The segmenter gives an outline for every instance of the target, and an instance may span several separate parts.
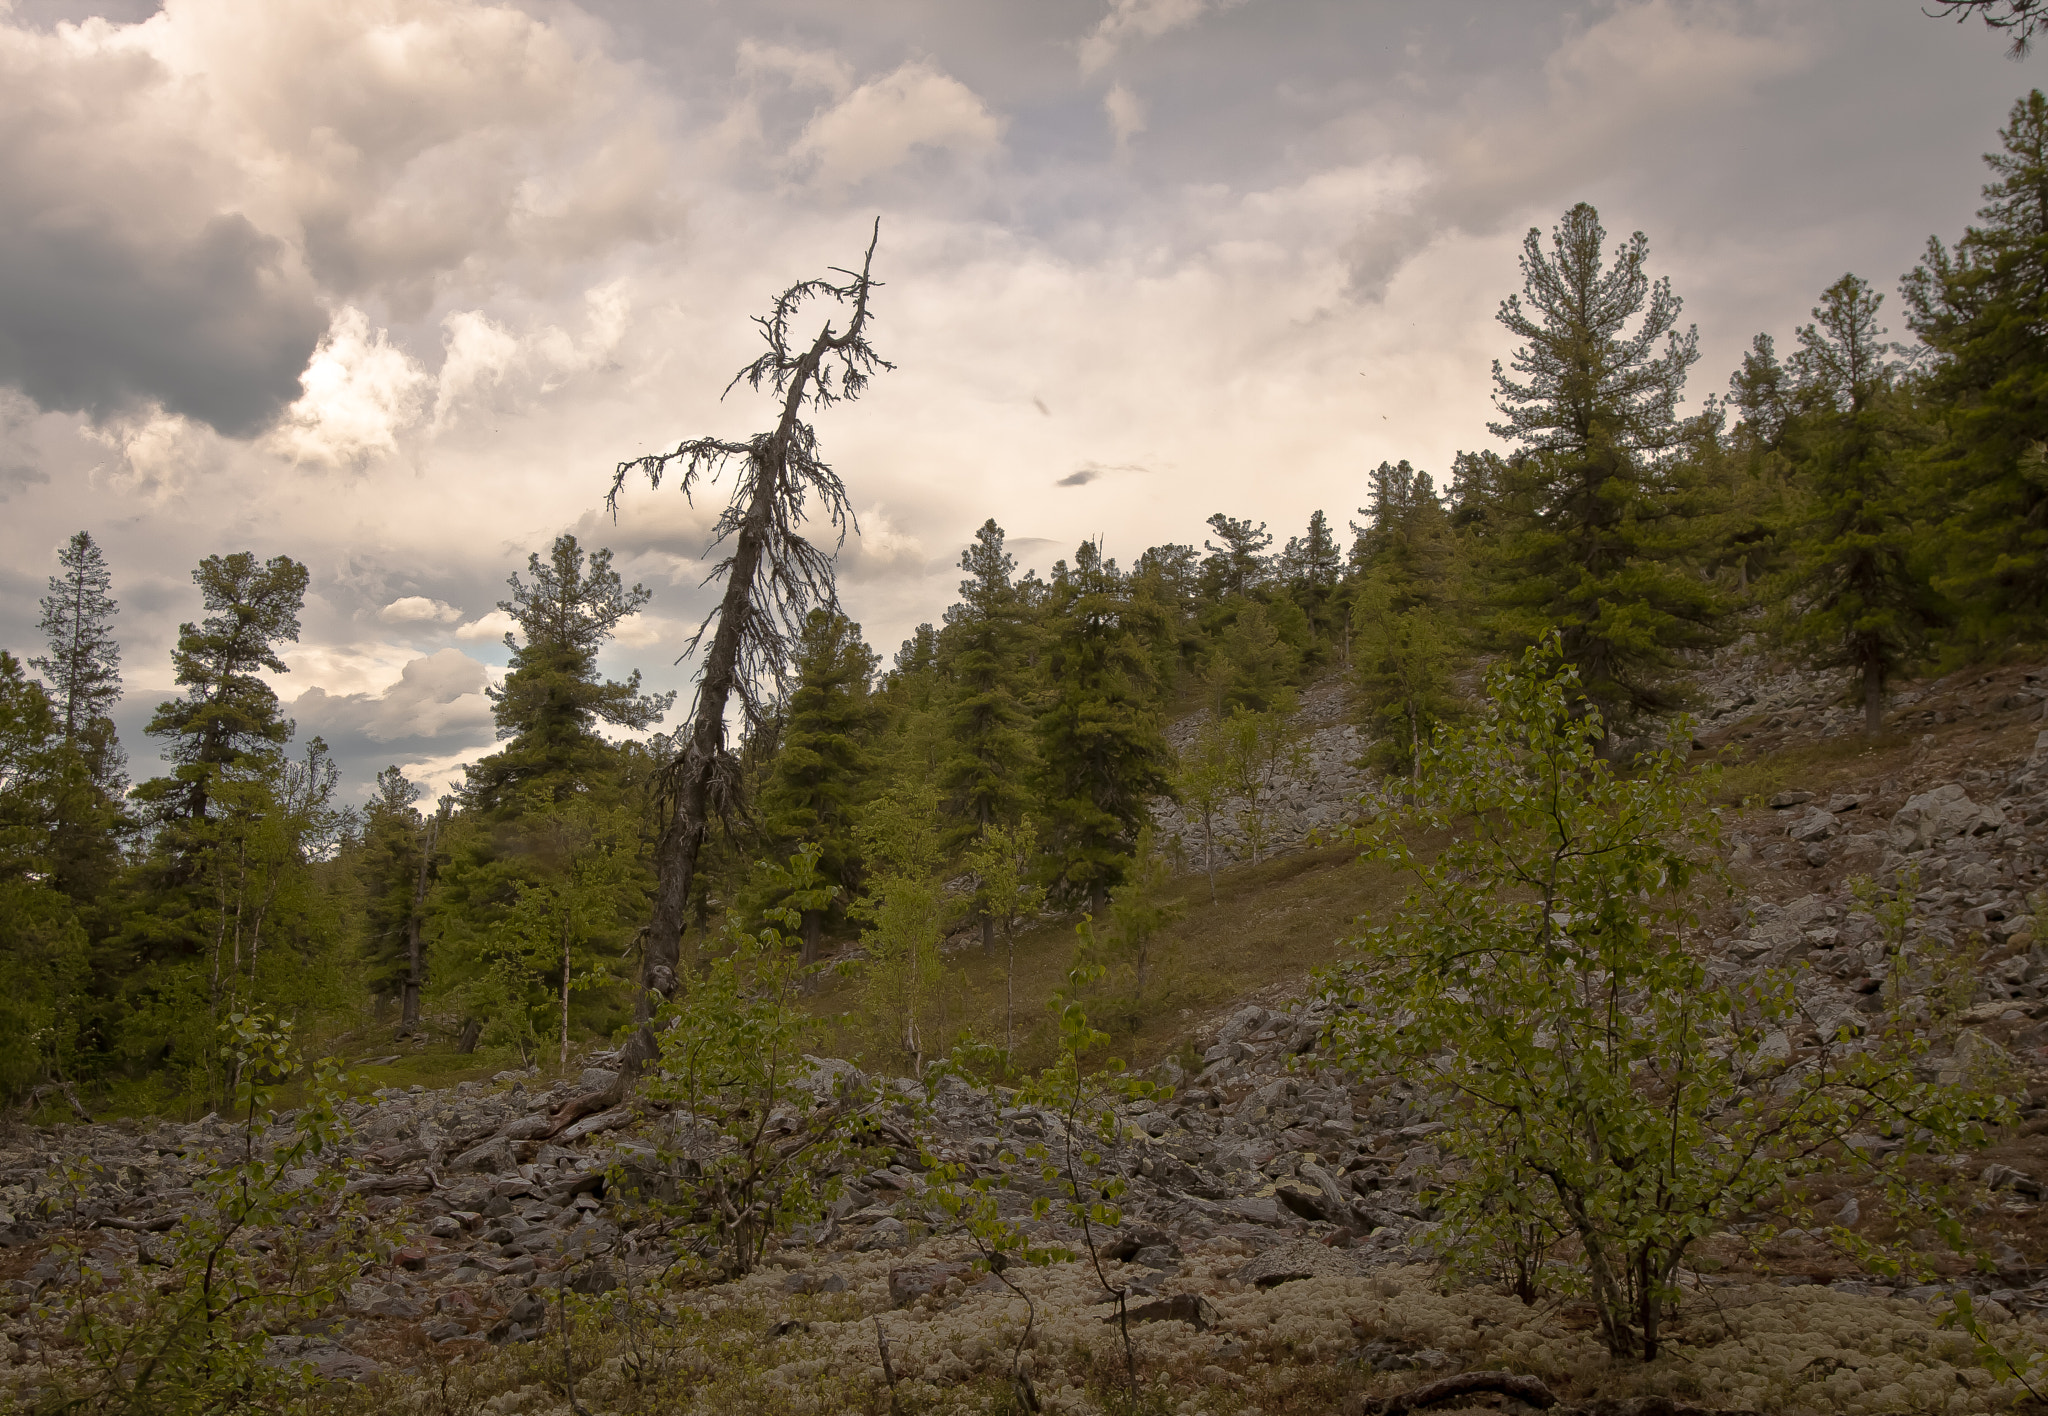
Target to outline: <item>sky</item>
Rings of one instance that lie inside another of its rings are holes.
[[[103,544],[114,578],[126,694],[116,716],[138,780],[159,770],[142,725],[169,695],[177,626],[202,614],[191,571],[208,554],[291,555],[311,571],[301,635],[273,682],[300,731],[332,745],[354,799],[387,763],[440,791],[494,741],[486,686],[503,675],[506,579],[566,530],[654,593],[604,656],[605,671],[688,693],[693,663],[673,661],[708,604],[706,538],[720,495],[628,484],[614,517],[604,505],[618,463],[702,435],[741,439],[773,422],[769,400],[725,385],[760,347],[751,320],[787,285],[856,262],[878,218],[874,345],[896,368],[816,424],[860,520],[838,556],[842,602],[884,656],[956,597],[960,549],[993,516],[1023,564],[1044,570],[1088,537],[1126,563],[1153,543],[1200,543],[1214,511],[1266,522],[1282,542],[1322,508],[1341,529],[1378,461],[1406,458],[1442,479],[1455,451],[1493,446],[1490,365],[1513,350],[1494,313],[1517,288],[1522,234],[1592,201],[1616,245],[1638,229],[1701,337],[1687,407],[1718,393],[1755,332],[1788,341],[1828,283],[1851,270],[1890,292],[1935,235],[1951,241],[1972,217],[1998,127],[2048,59],[2010,60],[1998,35],[1926,17],[1915,0],[805,0],[168,0],[0,0],[0,645],[26,658],[58,547],[80,528]]]

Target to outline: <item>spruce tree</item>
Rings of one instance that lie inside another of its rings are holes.
[[[121,696],[120,650],[111,630],[118,605],[109,593],[112,580],[101,550],[86,531],[76,532],[58,554],[63,574],[50,577],[39,624],[49,646],[48,655],[30,660],[48,683],[64,741],[84,752],[96,783],[109,792],[118,790],[122,759],[109,713]]]
[[[1646,275],[1647,241],[1639,231],[1604,264],[1604,232],[1594,207],[1581,202],[1567,213],[1545,252],[1539,230],[1528,231],[1521,260],[1525,291],[1504,301],[1497,319],[1523,342],[1510,361],[1521,382],[1494,364],[1496,404],[1504,417],[1488,430],[1525,452],[1510,478],[1497,567],[1502,629],[1510,641],[1534,643],[1555,624],[1588,698],[1613,713],[1661,707],[1675,701],[1670,682],[1679,651],[1720,641],[1723,600],[1686,562],[1705,529],[1676,457],[1690,431],[1676,414],[1687,368],[1697,359],[1696,330],[1675,328],[1681,304],[1665,280]]]
[[[1798,330],[1800,349],[1790,362],[1791,383],[1804,415],[1792,420],[1787,438],[1805,487],[1807,510],[1776,622],[1790,635],[1816,652],[1820,664],[1848,668],[1856,678],[1868,733],[1881,730],[1885,683],[1926,648],[1930,630],[1941,621],[1942,606],[1927,578],[1925,528],[1918,523],[1907,461],[1917,430],[1894,385],[1899,365],[1876,320],[1882,297],[1855,275],[1846,275],[1826,290],[1810,324]]]
[[[175,765],[171,775],[142,784],[135,795],[159,821],[205,819],[217,779],[226,770],[273,761],[295,728],[282,714],[277,694],[255,672],[288,673],[276,646],[296,641],[308,574],[304,566],[282,555],[261,563],[249,552],[210,556],[192,573],[208,614],[199,624],[183,623],[173,657],[177,683],[186,687],[185,697],[161,703],[145,731],[170,740],[163,755]]]
[[[515,572],[508,581],[513,596],[497,606],[515,619],[521,633],[504,636],[512,661],[503,687],[489,689],[499,738],[510,742],[504,750],[466,768],[470,804],[486,812],[517,811],[521,793],[534,787],[560,802],[610,766],[610,748],[596,732],[598,723],[643,730],[661,721],[675,694],[642,695],[638,669],[623,683],[600,677],[597,656],[622,621],[637,613],[653,594],[643,586],[624,587],[607,548],[587,554],[572,534],[556,537],[548,562],[529,554],[530,585]]]
[[[815,876],[819,885],[833,889],[842,905],[858,890],[855,819],[872,765],[872,752],[865,741],[877,714],[869,689],[880,661],[863,640],[859,625],[830,610],[812,609],[796,650],[796,685],[788,703],[782,740],[762,789],[759,804],[762,825],[778,860],[806,844],[816,848]],[[802,910],[803,963],[816,963],[828,906],[813,905]]]
[[[1124,880],[1139,829],[1149,820],[1149,799],[1169,792],[1170,759],[1152,697],[1153,683],[1148,655],[1125,621],[1130,607],[1121,575],[1093,542],[1082,543],[1070,571],[1063,561],[1055,568],[1044,661],[1051,699],[1038,723],[1045,820],[1052,884],[1067,899],[1086,899],[1099,914],[1111,889]]]
[[[2048,446],[2048,357],[2040,333],[2048,321],[2048,100],[2036,89],[2015,104],[2001,136],[2002,150],[1984,157],[1997,179],[1984,187],[1979,219],[1950,249],[1931,237],[1925,258],[1901,283],[1910,326],[1936,354],[1929,392],[1946,407],[1947,441],[1931,458],[1930,470],[1949,485],[1952,499],[1949,594],[1970,609],[1986,636],[2011,628],[2036,629],[2048,620],[2048,482],[2037,470],[2042,449]]]
[[[946,720],[948,753],[938,779],[948,810],[956,823],[949,846],[968,849],[993,827],[1015,825],[1027,807],[1031,749],[1024,706],[1024,625],[1013,581],[1015,562],[1005,549],[1003,529],[992,519],[985,522],[961,556],[960,603],[947,612],[952,692]],[[993,952],[996,920],[992,904],[978,889],[974,907],[986,952]]]

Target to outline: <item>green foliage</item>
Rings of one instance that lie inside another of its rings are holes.
[[[1204,865],[1211,891],[1212,905],[1217,903],[1214,840],[1216,822],[1231,793],[1230,734],[1226,721],[1212,717],[1203,722],[1192,741],[1180,753],[1172,783],[1173,794],[1201,823],[1204,839]]]
[[[1255,863],[1277,827],[1267,795],[1283,775],[1299,776],[1307,769],[1306,740],[1291,718],[1294,705],[1290,694],[1265,711],[1253,712],[1235,707],[1221,725],[1223,779],[1233,798],[1239,801],[1235,821],[1245,834]]]
[[[2048,438],[2048,363],[2038,333],[2048,316],[2048,101],[2037,88],[2016,103],[2000,136],[2001,150],[1985,156],[1995,179],[1984,188],[1978,219],[1952,247],[1931,238],[1924,259],[1901,283],[1910,326],[1936,355],[1929,383],[1950,436],[1929,458],[1949,508],[1947,592],[1974,617],[1982,637],[2038,626],[2048,617],[2048,480],[2030,454]]]
[[[1356,940],[1357,964],[1333,985],[1355,1009],[1336,1030],[1343,1055],[1362,1073],[1395,1072],[1424,1083],[1441,1099],[1449,1129],[1438,1137],[1458,1162],[1438,1195],[1441,1243],[1458,1266],[1515,1273],[1527,1298],[1547,1281],[1590,1296],[1613,1354],[1657,1355],[1659,1319],[1691,1244],[1749,1210],[1797,1211],[1800,1179],[1846,1166],[1909,1212],[1934,1200],[1911,1179],[1914,1158],[1976,1147],[2003,1105],[1967,1089],[1919,1083],[1913,1065],[1925,1044],[1903,1030],[1866,1038],[1826,1035],[1792,1051],[1801,1023],[1789,978],[1764,972],[1733,986],[1709,974],[1688,943],[1697,891],[1713,881],[1715,824],[1703,807],[1709,775],[1688,769],[1684,727],[1623,779],[1598,754],[1604,725],[1574,708],[1580,691],[1554,637],[1491,678],[1483,717],[1423,752],[1412,806],[1362,830],[1361,845],[1413,874],[1418,884],[1393,919]],[[1423,860],[1408,844],[1418,831],[1458,832],[1435,859]],[[1859,1139],[1873,1132],[1898,1138],[1881,1160]],[[1934,1218],[1952,1238],[1958,1227],[1937,1205]]]
[[[1510,644],[1533,644],[1555,626],[1589,700],[1612,715],[1671,706],[1678,651],[1719,643],[1725,607],[1719,594],[1686,563],[1701,547],[1704,525],[1695,481],[1673,455],[1702,430],[1683,427],[1676,415],[1686,370],[1697,357],[1696,333],[1675,330],[1680,304],[1665,279],[1652,283],[1644,270],[1648,244],[1640,232],[1605,265],[1599,214],[1583,202],[1567,213],[1546,255],[1537,229],[1528,232],[1521,262],[1529,310],[1513,295],[1501,306],[1500,322],[1523,341],[1511,364],[1528,382],[1516,382],[1494,364],[1496,401],[1503,417],[1488,430],[1522,445],[1523,455],[1507,465],[1493,555],[1499,631]]]
[[[1811,652],[1814,663],[1851,670],[1864,706],[1867,732],[1881,731],[1885,683],[1927,651],[1930,632],[1943,618],[1944,607],[1930,583],[1929,536],[1917,517],[1919,499],[1907,460],[1922,436],[1909,401],[1894,387],[1899,366],[1875,321],[1881,298],[1856,276],[1847,275],[1827,289],[1811,323],[1799,331],[1800,346],[1790,372],[1801,415],[1791,420],[1784,435],[1805,488],[1799,528],[1774,621],[1780,632]]]
[[[1070,572],[1063,561],[1056,569],[1044,660],[1052,697],[1038,723],[1043,773],[1043,808],[1054,894],[1064,898],[1087,898],[1099,904],[1123,878],[1132,845],[1148,813],[1148,798],[1168,791],[1168,756],[1152,695],[1151,663],[1127,620],[1131,607],[1121,575],[1093,543],[1082,543]]]
[[[961,553],[960,568],[969,577],[960,583],[961,602],[946,618],[952,641],[951,676],[955,690],[947,715],[949,750],[939,781],[951,813],[960,824],[959,838],[998,823],[1013,823],[1022,817],[1027,802],[1031,747],[1023,704],[1023,653],[1026,628],[1013,578],[1015,561],[1004,548],[1004,531],[991,519],[978,529],[974,542]]]
[[[937,991],[944,971],[939,949],[946,912],[937,873],[944,857],[938,826],[937,795],[928,785],[906,783],[882,794],[863,811],[857,829],[862,852],[869,865],[868,887],[853,912],[868,924],[861,937],[868,957],[862,967],[864,1015],[885,1048],[899,1053],[919,1072],[927,1055],[942,1050],[929,1035]]]
[[[468,821],[449,833],[449,858],[434,900],[437,949],[444,962],[435,979],[436,997],[480,1024],[483,1044],[516,1048],[523,1061],[532,1062],[543,1039],[554,1035],[562,1058],[568,1051],[573,997],[619,981],[621,960],[645,904],[649,883],[643,820],[633,803],[592,797],[558,806],[541,806],[494,826]]]
[[[640,586],[624,587],[607,548],[587,555],[572,534],[556,538],[546,564],[535,552],[528,557],[529,586],[515,573],[507,580],[513,596],[497,606],[516,620],[522,640],[508,631],[504,644],[511,652],[510,670],[502,687],[489,688],[500,740],[510,739],[506,748],[466,768],[471,803],[486,813],[520,809],[533,801],[532,788],[539,783],[555,801],[566,801],[581,785],[607,769],[610,750],[595,730],[598,723],[641,730],[660,722],[676,695],[641,695],[638,670],[622,683],[600,678],[596,658],[622,621],[637,613],[653,593]]]
[[[50,577],[38,627],[45,635],[48,653],[30,662],[47,679],[64,741],[87,752],[93,782],[104,792],[118,792],[123,761],[109,713],[121,696],[120,648],[112,633],[117,604],[110,595],[111,577],[101,550],[86,531],[73,534],[58,557],[64,574]]]
[[[983,831],[963,861],[976,883],[976,904],[984,919],[1002,932],[1008,950],[1005,968],[1005,1050],[1014,1050],[1015,990],[1015,933],[1018,923],[1042,909],[1046,893],[1045,887],[1030,882],[1037,848],[1036,828],[1028,818],[1013,826],[991,825]]]
[[[1156,849],[1152,827],[1142,829],[1126,880],[1112,890],[1107,920],[1099,924],[1091,914],[1078,923],[1077,966],[1099,972],[1095,985],[1121,1020],[1134,1026],[1144,1018],[1156,984],[1156,944],[1163,929],[1181,917],[1185,907],[1165,897],[1172,877],[1172,863]]]
[[[781,741],[760,794],[762,826],[775,850],[789,850],[806,841],[814,846],[821,883],[843,899],[857,886],[859,854],[855,842],[854,818],[873,766],[873,753],[865,740],[878,714],[869,691],[879,661],[862,639],[859,626],[842,615],[823,609],[811,610],[796,650],[796,685],[788,703]],[[815,933],[828,902],[811,908],[804,925],[808,957],[815,958]]]
[[[863,1120],[875,1104],[872,1095],[814,1067],[803,1051],[818,1024],[795,1004],[804,973],[791,948],[800,910],[779,908],[761,932],[729,931],[726,949],[664,1015],[660,1064],[648,1083],[648,1095],[680,1107],[657,1159],[670,1197],[662,1203],[724,1275],[735,1278],[753,1270],[777,1236],[819,1219],[840,1190],[840,1174],[864,1159]],[[799,888],[815,879],[817,855],[806,849],[787,866]]]
[[[345,1131],[337,1107],[343,1078],[331,1061],[320,1063],[310,1080],[308,1102],[287,1120],[270,1115],[278,1087],[301,1070],[289,1025],[261,1013],[234,1013],[224,1022],[221,1049],[235,1077],[234,1104],[240,1120],[238,1143],[195,1183],[195,1196],[162,1241],[149,1241],[149,1259],[125,1261],[108,1270],[85,1264],[78,1248],[68,1254],[81,1276],[39,1314],[75,1345],[79,1362],[53,1374],[58,1384],[39,1409],[124,1416],[190,1416],[294,1410],[315,1378],[305,1364],[278,1359],[270,1350],[271,1335],[318,1316],[340,1299],[369,1256],[368,1231],[344,1202],[345,1173],[328,1156]]]
[[[308,575],[305,566],[280,555],[260,564],[250,552],[210,556],[192,573],[208,614],[199,624],[183,623],[173,657],[177,683],[186,687],[185,697],[160,704],[146,732],[169,740],[163,754],[175,765],[171,776],[143,783],[134,796],[157,822],[167,825],[179,819],[198,820],[207,816],[215,778],[230,767],[257,772],[292,735],[293,725],[282,716],[277,695],[256,671],[289,672],[276,649],[279,642],[296,642]]]

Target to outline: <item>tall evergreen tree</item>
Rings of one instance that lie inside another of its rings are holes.
[[[274,756],[295,728],[283,715],[276,693],[255,672],[288,673],[276,646],[296,641],[308,574],[304,566],[282,555],[261,563],[249,552],[209,556],[192,574],[208,614],[199,624],[183,623],[173,657],[177,683],[186,687],[185,697],[161,703],[145,731],[170,740],[163,755],[175,765],[171,774],[138,787],[136,796],[159,821],[206,817],[217,777],[225,770]]]
[[[760,794],[760,816],[774,856],[780,860],[806,843],[817,848],[816,883],[834,890],[842,907],[858,889],[855,820],[873,761],[864,739],[872,728],[876,711],[869,690],[880,661],[863,640],[859,626],[836,612],[820,608],[810,611],[796,654],[796,683],[788,704],[782,741]],[[805,964],[816,963],[829,905],[815,904],[801,911]]]
[[[1880,731],[1886,682],[1926,649],[1929,631],[1941,620],[1942,607],[1928,579],[1925,528],[1918,524],[1906,460],[1917,431],[1895,386],[1897,346],[1885,342],[1876,317],[1883,298],[1852,273],[1830,286],[1813,312],[1814,322],[1798,330],[1800,348],[1790,362],[1791,382],[1804,414],[1790,423],[1787,438],[1806,487],[1807,513],[1778,617],[1779,625],[1818,654],[1821,664],[1847,668],[1855,675],[1869,733]]]
[[[1023,699],[1023,622],[1013,580],[1015,561],[1004,548],[1005,531],[991,518],[978,531],[958,563],[966,576],[960,584],[961,602],[946,615],[953,646],[951,673],[954,689],[948,716],[948,735],[952,751],[941,771],[940,786],[961,829],[955,832],[955,846],[993,824],[1014,824],[1022,815],[1028,798],[1025,785],[1030,756]]]
[[[1149,819],[1149,798],[1169,793],[1170,758],[1152,698],[1153,683],[1148,657],[1125,621],[1128,605],[1122,578],[1093,542],[1083,542],[1070,571],[1063,562],[1055,569],[1044,656],[1051,698],[1038,724],[1049,857],[1055,885],[1066,896],[1085,898],[1099,914],[1112,888],[1124,880],[1140,827]]]
[[[1488,429],[1526,452],[1510,481],[1509,523],[1501,533],[1498,585],[1503,608],[1501,626],[1511,640],[1533,643],[1555,624],[1588,697],[1613,713],[1668,705],[1675,651],[1719,642],[1721,596],[1685,563],[1702,530],[1675,454],[1689,433],[1676,414],[1687,368],[1697,359],[1696,331],[1675,329],[1680,306],[1667,281],[1646,275],[1647,241],[1639,231],[1604,264],[1604,231],[1594,208],[1582,202],[1567,212],[1546,253],[1538,229],[1528,231],[1521,260],[1525,291],[1504,301],[1498,320],[1524,343],[1511,358],[1519,383],[1494,363],[1496,404],[1504,417]]]
[[[1204,589],[1214,598],[1249,594],[1264,583],[1270,572],[1271,558],[1267,553],[1273,539],[1263,522],[1254,527],[1248,520],[1240,520],[1219,512],[1208,518],[1207,524],[1216,532],[1221,544],[1204,540],[1204,548],[1210,553],[1202,563]]]
[[[2038,471],[2041,450],[2048,445],[2048,354],[2040,334],[2048,322],[2048,100],[2036,89],[2015,104],[2001,136],[2003,149],[1984,158],[1997,178],[1985,187],[1978,219],[1951,248],[1931,237],[1924,260],[1901,282],[1910,326],[1936,354],[1930,393],[1945,406],[1949,439],[1932,456],[1930,470],[1949,484],[1953,501],[1950,594],[1981,622],[1980,633],[2040,626],[2048,617],[2048,481]]]
[[[946,805],[956,824],[949,846],[969,848],[992,828],[1017,825],[1027,806],[1031,751],[1025,708],[1024,624],[1013,580],[1016,560],[1005,550],[1003,529],[992,519],[985,522],[961,556],[960,603],[947,612],[947,631],[952,641],[951,674],[953,691],[946,718],[948,754],[938,778]],[[993,953],[996,918],[991,901],[978,890],[975,905],[985,951]]]
[[[1323,510],[1315,510],[1302,537],[1289,537],[1282,556],[1290,590],[1308,619],[1312,638],[1318,646],[1329,643],[1336,628],[1332,608],[1345,561]]]
[[[30,661],[48,682],[64,740],[84,752],[96,782],[108,791],[118,790],[122,759],[109,714],[121,695],[120,648],[112,633],[118,603],[110,596],[111,577],[101,550],[86,531],[78,531],[58,554],[63,574],[50,577],[39,624],[48,644],[48,654]]]
[[[490,688],[499,739],[511,741],[502,751],[468,767],[466,789],[474,805],[485,811],[516,810],[520,792],[537,785],[555,800],[563,800],[610,764],[610,750],[596,731],[597,723],[640,730],[659,722],[673,702],[674,694],[642,695],[638,669],[623,684],[600,677],[597,656],[622,621],[639,612],[653,594],[641,584],[627,588],[612,567],[612,552],[603,548],[587,555],[572,534],[556,537],[547,563],[535,553],[528,558],[529,585],[515,572],[508,581],[513,596],[498,606],[517,621],[520,636],[505,635],[512,662],[503,688]]]
[[[428,898],[436,873],[439,838],[448,818],[446,798],[443,811],[427,816],[416,807],[423,790],[393,764],[377,774],[374,794],[366,811],[357,861],[364,892],[371,988],[381,996],[396,996],[400,1002],[399,1036],[408,1036],[419,1026],[421,995],[426,982]]]

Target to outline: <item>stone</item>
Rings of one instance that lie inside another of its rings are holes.
[[[1839,819],[1825,810],[1812,812],[1789,827],[1787,832],[1795,842],[1810,843],[1824,840],[1835,833]]]
[[[1295,1240],[1258,1255],[1232,1274],[1237,1280],[1268,1288],[1291,1281],[1313,1277],[1356,1277],[1366,1274],[1365,1260],[1359,1251],[1335,1249],[1311,1240]]]
[[[1185,1293],[1163,1298],[1127,1310],[1126,1316],[1129,1322],[1138,1323],[1165,1321],[1178,1321],[1187,1323],[1198,1331],[1205,1331],[1216,1321],[1217,1315],[1213,1306],[1202,1295]],[[1106,1321],[1115,1321],[1113,1314]]]
[[[943,1291],[948,1282],[972,1272],[972,1265],[967,1263],[941,1262],[906,1265],[890,1269],[888,1277],[888,1287],[892,1304],[897,1307],[906,1306],[920,1298]]]
[[[1960,784],[1950,783],[1909,798],[1893,816],[1889,837],[1894,848],[1907,853],[1921,851],[1946,840],[1991,834],[2009,824],[2003,810],[1994,804],[1987,806],[1972,801]]]
[[[1775,810],[1781,810],[1811,802],[1816,795],[1812,792],[1797,790],[1785,790],[1774,794],[1769,799],[1769,807]]]
[[[495,1174],[512,1171],[518,1163],[511,1142],[501,1137],[495,1137],[452,1159],[450,1169],[457,1171],[473,1171],[478,1173]]]

